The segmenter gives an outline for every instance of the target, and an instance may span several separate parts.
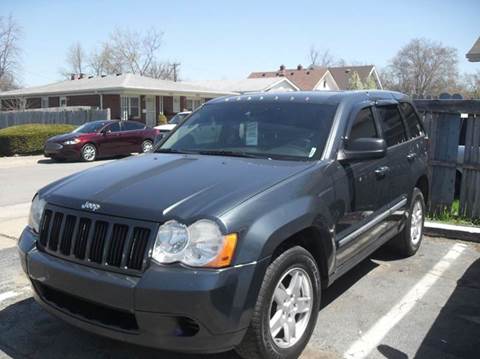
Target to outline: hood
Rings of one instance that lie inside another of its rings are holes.
[[[80,137],[79,136],[79,134],[73,133],[67,133],[65,134],[57,135],[52,137],[47,140],[47,142],[62,142],[76,138]]]
[[[152,153],[129,158],[98,166],[63,179],[43,189],[40,193],[49,203],[79,210],[86,201],[101,205],[96,213],[160,222],[173,218],[188,223],[200,218],[214,218],[243,201],[281,181],[311,166],[310,162],[279,161],[264,159],[236,158],[231,157],[169,154],[158,154]]]

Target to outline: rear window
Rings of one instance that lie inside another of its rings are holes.
[[[135,130],[139,130],[144,128],[145,126],[144,124],[136,122],[128,121],[127,121],[122,124],[122,127],[124,131]]]
[[[383,132],[384,138],[388,146],[393,146],[406,141],[407,137],[404,125],[399,111],[396,105],[391,105],[387,106],[381,106],[377,108],[381,121],[381,125]]]
[[[412,138],[420,136],[424,134],[423,129],[420,123],[420,120],[414,110],[414,109],[411,104],[407,103],[401,103],[400,106],[403,113],[405,117],[406,123],[409,130],[410,136]]]

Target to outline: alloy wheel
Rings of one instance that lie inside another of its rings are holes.
[[[147,140],[142,143],[142,149],[143,153],[150,152],[153,150],[153,144],[152,142]]]
[[[96,148],[92,145],[88,145],[88,144],[84,146],[82,151],[82,155],[85,161],[92,161],[95,159],[96,155]]]
[[[276,285],[270,306],[269,315],[270,313],[269,321],[270,333],[276,345],[281,348],[286,349],[292,347],[298,342],[305,332],[312,312],[313,304],[313,288],[311,280],[306,271],[298,267],[294,267],[287,271]]]
[[[411,215],[411,220],[410,231],[411,241],[413,245],[417,245],[419,242],[422,236],[423,222],[423,210],[422,205],[420,201],[416,201],[414,204]]]

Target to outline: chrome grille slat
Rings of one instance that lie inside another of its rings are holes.
[[[39,239],[37,247],[42,251],[77,263],[118,272],[137,273],[142,272],[148,264],[149,255],[151,248],[151,235],[159,228],[157,223],[111,217],[101,214],[93,214],[48,205],[41,220]]]

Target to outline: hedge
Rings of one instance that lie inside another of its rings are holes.
[[[43,150],[44,144],[47,139],[53,136],[69,132],[70,132],[77,126],[60,124],[28,124],[26,125],[21,125],[8,127],[0,130],[0,156],[9,156],[17,154],[22,155],[41,153]]]

